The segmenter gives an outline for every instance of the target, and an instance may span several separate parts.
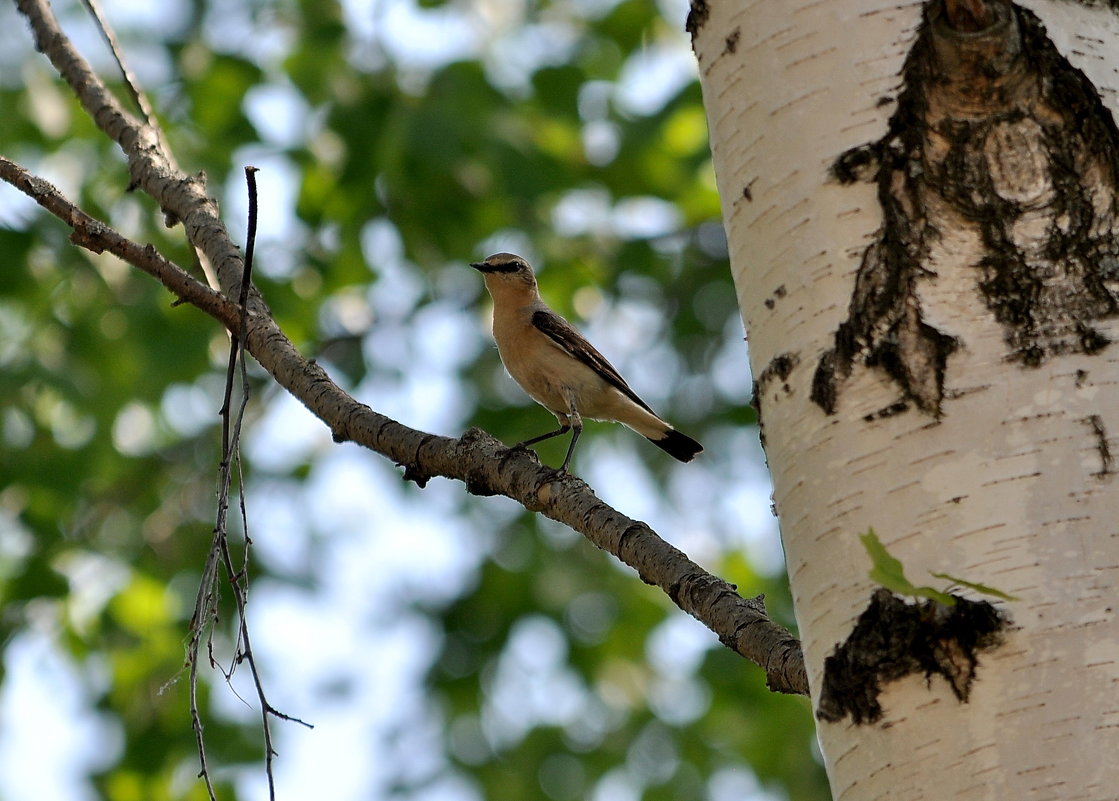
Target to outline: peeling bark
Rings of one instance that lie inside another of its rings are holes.
[[[1101,352],[1111,341],[1092,322],[1119,314],[1119,130],[1089,79],[1058,53],[1035,14],[1007,3],[990,6],[996,21],[980,32],[962,33],[952,29],[939,13],[939,4],[930,4],[903,71],[904,86],[884,139],[843,153],[833,167],[833,176],[843,184],[872,177],[877,183],[884,224],[862,257],[847,319],[836,331],[834,347],[820,357],[811,398],[829,414],[835,413],[842,384],[858,364],[881,369],[902,389],[900,398],[939,418],[949,356],[966,343],[955,332],[939,330],[926,320],[921,301],[922,287],[939,279],[928,251],[948,231],[973,230],[981,245],[982,256],[973,264],[975,290],[1003,329],[1008,361],[1035,368],[1057,354]]]

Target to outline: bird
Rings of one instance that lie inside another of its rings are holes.
[[[493,334],[501,360],[510,377],[535,401],[554,414],[561,428],[516,444],[517,450],[572,431],[571,441],[559,473],[566,473],[583,428],[583,418],[623,423],[681,462],[688,462],[704,450],[700,444],[663,420],[638,396],[605,357],[569,322],[549,308],[540,296],[534,270],[526,259],[511,253],[501,252],[469,265],[484,275],[485,285],[493,301]]]

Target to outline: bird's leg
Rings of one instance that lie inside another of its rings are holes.
[[[583,426],[581,418],[576,405],[573,392],[567,391],[565,395],[568,402],[569,410],[567,417],[568,425],[573,431],[572,438],[566,455],[560,470],[561,473],[566,473],[570,461],[573,455],[576,444],[581,434]]]
[[[582,425],[581,422],[572,426],[573,432],[572,438],[565,458],[560,470],[561,474],[567,472],[567,468],[574,452],[576,443],[582,431]]]
[[[512,449],[523,449],[530,445],[564,434],[571,429],[570,425],[565,423],[559,429],[524,441],[516,444]]]

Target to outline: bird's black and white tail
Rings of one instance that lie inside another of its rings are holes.
[[[702,445],[693,439],[674,429],[670,428],[662,437],[655,439],[651,437],[648,438],[652,443],[676,459],[682,462],[689,462],[697,455],[703,451]]]

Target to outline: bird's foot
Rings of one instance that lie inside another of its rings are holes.
[[[538,455],[534,451],[527,447],[525,443],[521,442],[507,448],[501,458],[503,464],[508,459],[522,453],[528,453],[539,463]]]

